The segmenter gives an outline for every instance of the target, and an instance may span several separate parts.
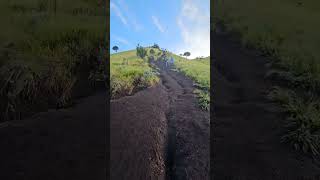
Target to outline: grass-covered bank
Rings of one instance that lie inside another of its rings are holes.
[[[103,79],[104,65],[105,28],[105,10],[103,1],[69,0],[64,1],[46,0],[5,0],[0,2],[0,19],[2,23],[0,39],[0,97],[1,101],[0,106],[0,121],[16,119],[20,119],[39,111],[45,110],[50,107],[64,107],[69,106],[72,102],[73,95],[77,91],[87,87],[97,79]]]
[[[282,110],[288,114],[286,124],[287,132],[282,139],[297,149],[316,155],[320,153],[320,110],[319,106],[320,64],[320,53],[318,45],[320,41],[320,37],[318,33],[320,29],[320,24],[316,23],[320,16],[320,2],[313,0],[300,1],[280,0],[261,0],[257,1],[251,0],[238,1],[234,0],[226,0],[222,1],[217,1],[213,6],[214,12],[214,23],[220,24],[220,28],[224,29],[229,32],[233,32],[239,35],[244,46],[255,47],[274,59],[269,69],[273,69],[265,77],[272,78],[277,86],[270,94],[271,99],[281,104]]]
[[[113,54],[110,57],[110,78],[111,92],[112,98],[115,98],[127,95],[130,95],[139,89],[152,86],[159,82],[159,78],[156,72],[150,65],[147,60],[147,56],[143,59],[137,55],[136,50],[127,51]]]
[[[205,110],[209,110],[210,108],[210,57],[203,58],[189,59],[170,53],[174,58],[175,60],[175,68],[194,81],[196,89],[194,93],[198,96],[199,100],[199,104],[201,108]]]

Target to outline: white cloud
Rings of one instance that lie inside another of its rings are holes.
[[[115,40],[116,41],[124,45],[130,46],[131,44],[129,41],[124,38],[114,35],[115,36],[112,36]]]
[[[152,20],[154,24],[162,34],[163,32],[164,34],[165,30],[161,24],[159,20],[156,16],[152,16]]]
[[[112,12],[114,12],[117,17],[119,17],[123,24],[127,26],[128,27],[132,27],[135,31],[139,31],[143,29],[142,25],[139,23],[138,22],[136,17],[134,13],[131,12],[128,6],[125,2],[124,0],[118,0],[115,2],[116,1],[110,2],[111,13]]]
[[[117,0],[118,3],[120,8],[125,11],[124,12],[124,13],[131,24],[136,31],[139,31],[143,29],[142,25],[141,24],[137,22],[137,18],[136,18],[135,14],[130,11],[128,5],[123,1],[125,0]]]
[[[210,7],[210,1],[206,0],[207,6],[201,7],[200,6],[201,3],[203,6],[203,0],[182,0],[182,4],[181,11],[177,19],[177,23],[184,43],[179,44],[176,49],[175,52],[179,54],[187,51],[191,52],[190,58],[194,58],[198,56],[210,56]]]
[[[117,17],[119,17],[123,24],[126,25],[128,24],[126,19],[123,15],[121,11],[117,5],[112,2],[110,2],[111,13],[112,12],[114,12]]]

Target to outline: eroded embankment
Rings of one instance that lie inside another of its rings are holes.
[[[169,95],[169,108],[167,112],[168,128],[168,142],[166,162],[167,173],[165,177],[169,180],[184,179],[202,179],[204,180],[209,179],[210,159],[209,155],[210,137],[210,116],[208,111],[204,111],[199,107],[197,98],[193,92],[194,91],[193,82],[182,74],[165,68],[160,63],[159,66],[161,70],[161,77]]]
[[[111,120],[110,124],[111,134],[111,150],[110,154],[111,162],[111,179],[166,179],[170,180],[179,179],[209,179],[209,163],[210,159],[209,154],[210,119],[209,112],[201,110],[197,102],[197,98],[193,92],[194,89],[192,81],[180,73],[165,68],[159,63],[161,81],[157,86],[145,89],[132,96],[125,97],[111,101]]]
[[[168,108],[168,95],[161,83],[153,87],[141,91],[131,96],[124,97],[116,100],[111,101],[110,106],[110,169],[110,173],[111,179],[130,179],[134,180],[147,179],[165,179],[165,150],[167,131],[166,112]]]

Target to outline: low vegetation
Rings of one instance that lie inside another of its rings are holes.
[[[199,99],[199,103],[201,107],[202,108],[206,110],[210,110],[210,57],[189,60],[185,58],[172,54],[175,60],[175,67],[181,72],[192,79],[195,83],[197,90],[194,92],[198,95]]]
[[[320,38],[317,33],[320,31],[320,25],[315,23],[320,17],[320,2],[313,0],[298,1],[286,0],[245,0],[241,1],[231,0],[225,0],[216,2],[214,9],[215,24],[229,32],[240,35],[243,45],[258,48],[267,55],[273,57],[274,61],[270,65],[270,72],[265,76],[274,80],[274,82],[281,87],[277,87],[271,92],[269,97],[280,104],[283,110],[287,115],[287,133],[283,136],[283,140],[289,143],[295,148],[314,155],[318,155],[320,151],[320,143],[319,139],[320,131],[319,87],[320,83],[320,53],[318,45]],[[212,27],[217,29],[217,26]]]
[[[113,54],[110,57],[111,64],[110,67],[110,76],[111,92],[112,98],[115,98],[127,95],[130,95],[140,89],[152,86],[158,83],[159,79],[156,71],[143,59],[136,54],[140,54],[135,50],[127,51],[119,53]]]
[[[2,27],[0,38],[0,97],[1,101],[0,106],[0,121],[3,121],[22,118],[27,115],[41,110],[45,110],[51,106],[56,107],[62,107],[69,106],[72,102],[72,95],[75,90],[75,86],[82,81],[94,81],[97,79],[103,79],[104,65],[104,50],[105,11],[102,3],[98,1],[77,0],[73,1],[69,0],[62,1],[46,0],[4,0],[0,2],[0,10]]]
[[[148,54],[146,54],[150,57],[148,58],[151,58],[156,61],[157,60],[163,55],[162,50],[161,52],[160,48],[145,48],[148,50]]]
[[[271,93],[269,94],[269,98],[281,104],[282,111],[288,114],[286,123],[287,133],[282,137],[283,141],[288,143],[292,145],[296,150],[301,150],[306,153],[310,152],[314,155],[319,155],[320,151],[320,108],[319,99],[310,96],[308,97],[302,97],[297,95],[295,91],[278,87],[275,87]]]
[[[134,92],[138,90],[158,83],[159,79],[155,70],[150,62],[152,60],[156,61],[164,57],[164,55],[157,44],[153,45],[153,46],[145,48],[138,45],[136,50],[129,51],[113,54],[111,56],[111,76],[110,80],[111,84],[112,97],[115,98],[127,95],[130,95]],[[176,55],[168,52],[166,56],[173,56],[175,60],[175,67],[176,69],[192,79],[196,88],[194,92],[199,98],[199,104],[202,109],[206,110],[210,110],[210,57],[204,58],[199,58],[191,60]]]

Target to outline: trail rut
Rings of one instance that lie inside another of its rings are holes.
[[[169,180],[190,179],[209,179],[210,157],[209,159],[210,133],[210,129],[209,112],[201,110],[197,103],[197,99],[193,93],[193,85],[192,81],[180,73],[164,69],[161,63],[159,63],[161,80],[159,84],[138,92],[132,96],[124,97],[111,102],[111,121],[110,125],[111,131],[111,179],[165,179]]]
[[[210,139],[210,116],[208,111],[201,110],[198,104],[197,99],[193,91],[194,89],[192,81],[180,73],[164,67],[162,63],[158,61],[158,66],[161,70],[161,77],[168,92],[169,96],[169,108],[167,112],[168,130],[168,141],[166,165],[167,165],[167,171],[166,178],[172,180],[179,179],[209,179],[210,161],[209,153]]]

